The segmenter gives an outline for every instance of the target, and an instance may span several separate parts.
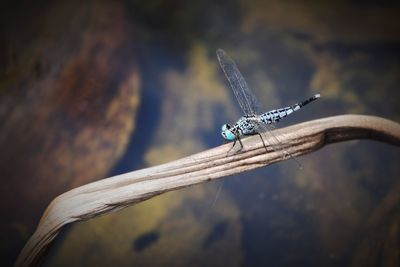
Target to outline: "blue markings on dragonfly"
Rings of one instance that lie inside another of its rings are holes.
[[[261,135],[269,130],[267,126],[277,122],[283,118],[302,108],[302,107],[319,98],[321,94],[317,94],[306,100],[287,107],[269,111],[260,115],[257,114],[258,101],[247,85],[247,84],[233,60],[228,56],[224,50],[218,49],[216,53],[220,64],[239,104],[244,114],[234,125],[226,124],[222,125],[221,134],[226,141],[234,141],[233,148],[238,140],[241,146],[240,151],[243,147],[241,137],[249,135],[254,135],[258,134],[261,138],[265,147],[266,147],[263,139]],[[278,139],[274,137],[276,141]]]

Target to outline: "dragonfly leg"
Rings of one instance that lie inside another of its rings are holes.
[[[244,147],[242,143],[241,139],[239,135],[237,135],[236,138],[235,143],[237,139],[238,140],[241,146],[241,148],[237,151],[241,151],[243,148]]]
[[[262,135],[258,132],[257,133],[261,139],[264,147],[267,152],[268,152],[268,150],[265,143],[263,137],[262,139]]]
[[[235,139],[232,146],[227,152],[227,156],[231,150],[234,149],[236,142],[236,140]]]
[[[236,138],[233,143],[232,147],[228,150],[227,154],[229,154],[230,151],[233,150],[237,142],[238,141],[240,145],[241,146],[239,150],[235,152],[240,152],[243,148],[244,147],[241,140],[239,135],[236,135]]]

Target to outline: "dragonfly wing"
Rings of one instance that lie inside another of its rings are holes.
[[[285,158],[289,157],[294,160],[301,170],[302,166],[302,164],[291,152],[289,147],[284,148],[282,143],[279,139],[272,131],[276,129],[273,124],[268,124],[260,123],[256,125],[256,130],[260,135],[263,140],[264,144],[266,140],[269,140],[268,145],[270,145],[274,151],[281,151],[282,153],[281,157]]]
[[[228,80],[236,98],[241,108],[245,115],[256,115],[257,113],[258,102],[256,97],[254,95],[249,89],[247,84],[236,65],[234,61],[228,56],[224,50],[218,49],[216,53],[221,67],[225,74]]]

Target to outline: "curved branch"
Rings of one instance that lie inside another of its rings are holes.
[[[73,222],[93,218],[102,214],[118,210],[165,192],[265,166],[285,159],[286,149],[288,149],[293,156],[297,156],[309,153],[331,143],[355,139],[371,139],[386,142],[398,146],[400,145],[400,125],[395,122],[378,117],[358,115],[343,115],[306,122],[274,131],[274,135],[266,143],[274,143],[274,136],[279,138],[280,144],[272,150],[267,147],[267,154],[259,136],[250,137],[243,140],[244,149],[239,153],[227,153],[233,144],[227,144],[171,162],[157,166],[131,172],[95,182],[73,189],[59,196],[51,202],[41,219],[37,229],[23,249],[17,261],[15,266],[32,266],[38,264],[49,246],[63,226]]]

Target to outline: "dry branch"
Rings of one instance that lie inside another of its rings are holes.
[[[165,164],[131,172],[95,182],[73,189],[59,196],[51,202],[41,219],[37,229],[23,249],[17,261],[15,266],[33,266],[38,264],[49,246],[63,226],[73,222],[93,218],[102,214],[118,210],[165,192],[265,166],[286,159],[284,151],[289,150],[292,155],[297,156],[309,153],[331,143],[355,139],[371,139],[386,142],[398,146],[400,145],[400,125],[395,122],[378,117],[358,115],[343,115],[306,122],[274,131],[274,136],[278,137],[281,145],[274,146],[274,150],[269,149],[267,154],[260,139],[256,136],[247,138],[243,141],[244,149],[239,153],[227,153],[233,144],[227,144]],[[273,136],[266,143],[277,143]]]

